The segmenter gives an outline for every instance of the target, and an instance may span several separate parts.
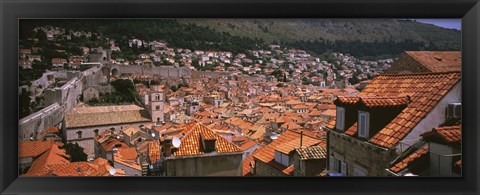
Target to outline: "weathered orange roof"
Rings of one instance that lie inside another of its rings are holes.
[[[281,125],[280,128],[288,130],[295,130],[302,129],[303,127],[299,125],[292,121],[288,121],[290,122],[287,122]]]
[[[421,135],[424,137],[424,138],[430,135],[436,135],[448,143],[457,143],[461,141],[462,139],[461,125],[457,125],[455,126],[446,126],[438,127],[434,128],[431,132],[427,132]]]
[[[253,154],[245,158],[242,162],[242,176],[251,176],[250,172],[251,166],[252,164],[254,167],[254,160],[253,155],[257,150],[253,153]]]
[[[119,155],[125,160],[132,160],[136,159],[138,155],[136,149],[134,148],[120,148],[118,151]]]
[[[364,97],[360,97],[360,102],[364,105],[368,107],[380,107],[395,106],[399,106],[408,104],[408,98],[405,96],[394,97],[376,96],[366,96]]]
[[[460,81],[461,76],[461,72],[448,72],[444,73],[428,73],[401,75],[384,75],[376,77],[363,89],[359,96],[369,96],[373,95],[382,96],[396,96],[400,97],[410,95],[410,102],[406,108],[402,110],[400,114],[376,134],[369,140],[372,143],[385,148],[390,148],[397,144],[402,139],[424,118],[449,91],[456,84]]]
[[[36,157],[49,150],[54,144],[53,140],[42,141],[38,140],[39,141],[23,141],[19,143],[19,154],[18,152],[19,158],[28,157]]]
[[[69,163],[69,156],[66,154],[65,150],[59,149],[57,145],[53,144],[52,144],[49,149],[36,159],[34,161],[26,174],[23,175],[28,176],[46,176],[51,174],[51,167],[52,165]]]
[[[252,147],[257,144],[257,142],[250,140],[246,140],[248,141],[243,142],[240,147],[241,150],[244,151]]]
[[[345,134],[352,136],[353,136],[357,133],[358,129],[358,122],[355,122],[352,126],[345,131]]]
[[[406,51],[405,53],[411,57],[424,66],[424,67],[433,72],[442,72],[457,71],[461,71],[461,51]]]
[[[155,141],[148,141],[148,156],[151,163],[153,163],[157,162],[160,158],[161,154],[160,147],[159,143]]]
[[[343,104],[354,104],[358,102],[359,101],[359,97],[355,96],[354,97],[348,96],[338,96],[336,101],[337,101]]]
[[[336,121],[336,117],[334,117],[326,124],[326,128],[331,129],[335,129]]]
[[[423,146],[418,149],[390,168],[393,172],[397,173],[401,171],[416,160],[427,154],[428,154],[428,144],[424,144]]]
[[[179,148],[172,154],[175,156],[192,156],[205,154],[203,150],[202,142],[201,141],[201,136],[204,139],[215,139],[215,151],[218,153],[229,153],[242,152],[242,150],[237,146],[216,133],[204,125],[200,123],[196,123],[181,139],[181,144]]]
[[[288,130],[281,134],[279,137],[269,144],[263,147],[257,149],[252,156],[256,159],[268,164],[277,169],[283,172],[288,175],[293,174],[293,170],[292,166],[286,167],[274,161],[275,155],[275,150],[287,154],[294,150],[295,148],[300,146],[300,137],[301,137],[300,133]],[[309,146],[318,145],[325,147],[326,144],[324,140],[304,135],[303,134],[302,146],[309,147]]]
[[[329,109],[321,113],[321,115],[332,116],[336,116],[336,109]]]

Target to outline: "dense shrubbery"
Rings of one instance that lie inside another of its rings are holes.
[[[332,41],[321,40],[313,41],[299,41],[291,43],[283,43],[295,48],[301,48],[316,54],[322,54],[332,52],[350,53],[349,54],[362,59],[372,60],[379,59],[391,58],[397,56],[406,50],[449,50],[454,48],[440,48],[436,46],[432,43],[428,44],[407,39],[407,40],[396,42],[392,40],[377,42],[364,42],[356,40],[354,41],[342,41],[344,40]],[[328,62],[332,63],[328,55],[323,55]]]

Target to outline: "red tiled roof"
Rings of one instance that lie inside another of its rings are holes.
[[[461,71],[461,51],[406,51],[405,53],[414,59],[421,64],[426,68],[433,72],[442,72],[457,71]]]
[[[28,176],[46,176],[51,174],[51,166],[53,165],[60,164],[69,163],[69,157],[66,153],[65,150],[59,149],[57,145],[53,144],[52,144],[48,150],[39,157],[36,159],[34,161],[26,174],[23,175]]]
[[[247,157],[242,161],[242,176],[249,176],[251,175],[250,171],[251,167],[251,164],[254,164],[254,160],[253,155],[256,151],[253,154]]]
[[[196,123],[186,134],[185,136],[181,138],[181,144],[179,148],[172,154],[175,156],[189,156],[200,155],[204,154],[203,148],[201,140],[201,137],[208,139],[215,139],[215,151],[218,153],[227,153],[242,152],[242,150],[237,146],[216,133],[204,125],[200,123]]]
[[[240,147],[241,150],[244,151],[252,147],[257,144],[257,142],[250,140],[246,140],[248,141],[243,142]]]
[[[357,133],[358,127],[358,122],[355,122],[352,126],[345,131],[345,134],[352,136],[353,136]]]
[[[385,148],[390,148],[397,144],[402,139],[424,118],[452,87],[460,81],[461,76],[461,72],[447,72],[445,73],[429,73],[402,75],[385,75],[374,78],[362,91],[359,96],[377,95],[380,96],[405,96],[409,95],[411,97],[411,101],[408,105],[399,115],[376,134],[369,140],[372,143]]]
[[[408,103],[408,98],[405,96],[395,97],[375,96],[367,96],[363,97],[360,97],[360,102],[364,104],[365,106],[370,107],[381,107],[396,106],[407,105]]]
[[[118,151],[118,152],[122,157],[123,159],[128,160],[132,160],[136,159],[138,155],[136,149],[134,148],[120,148]]]
[[[300,133],[288,130],[281,134],[279,137],[269,144],[263,147],[259,148],[254,152],[252,156],[256,159],[268,164],[277,169],[290,176],[293,172],[293,166],[286,167],[274,161],[275,155],[275,150],[287,154],[294,150],[295,148],[300,146],[300,137],[301,137]],[[323,140],[304,135],[302,142],[302,146],[309,147],[309,146],[318,145],[325,147],[325,140]]]
[[[327,128],[330,129],[335,129],[336,123],[336,117],[334,117],[329,121],[328,122],[326,125]]]
[[[462,140],[462,137],[461,126],[442,126],[444,127],[439,127],[435,128],[435,132],[436,131],[448,142],[458,142]]]
[[[161,154],[160,148],[160,144],[155,141],[148,141],[148,156],[151,163],[155,163],[156,162],[160,159],[160,152]]]
[[[359,97],[342,96],[338,96],[336,101],[337,101],[343,104],[354,104],[358,102],[359,101]]]
[[[36,157],[40,155],[50,149],[54,144],[53,140],[50,140],[46,141],[23,141],[19,143],[19,154],[18,152],[19,158],[26,157]]]
[[[415,151],[411,154],[406,157],[402,160],[390,168],[393,172],[397,173],[401,171],[414,162],[418,159],[427,154],[428,154],[428,144],[424,144],[424,145]]]
[[[459,125],[455,126],[447,126],[437,127],[433,129],[432,130],[431,132],[427,132],[421,135],[425,138],[429,136],[436,135],[442,139],[444,141],[448,143],[457,143],[461,141],[462,139],[462,137],[461,126]]]

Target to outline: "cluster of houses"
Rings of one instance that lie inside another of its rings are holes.
[[[209,51],[169,48],[165,42],[134,39],[128,41],[129,47],[148,47],[151,52],[138,54],[138,59],[131,62],[124,59],[111,59],[110,51],[122,52],[115,42],[110,40],[111,49],[83,48],[84,56],[71,56],[67,59],[51,59],[53,68],[84,63],[88,60],[133,66],[138,65],[154,67],[158,63],[169,63],[177,67],[184,66],[196,71],[191,77],[165,78],[152,75],[116,75],[114,79],[143,80],[135,84],[138,101],[130,105],[91,106],[78,102],[65,109],[61,123],[43,129],[32,136],[19,138],[19,174],[30,176],[318,176],[461,176],[461,56],[459,51],[405,51],[398,60],[362,61],[347,54],[333,53],[337,61],[327,62],[302,50],[283,48],[277,45],[270,45],[268,50],[253,50],[246,54],[233,54],[227,51]],[[41,48],[21,48],[19,66],[31,69],[31,62],[43,60],[38,54]],[[75,162],[64,146],[68,143],[78,144],[87,157],[85,161]],[[67,35],[61,29],[45,28],[48,40],[54,40]],[[87,89],[77,94],[83,96],[84,101],[98,97],[98,87]],[[349,84],[349,79],[354,77],[360,80],[373,78],[354,85]],[[272,75],[277,70],[282,70],[284,81]],[[70,32],[77,36],[88,36],[83,32]],[[198,71],[211,65],[214,71]],[[96,74],[106,84],[110,79]],[[91,76],[104,70],[92,68],[98,70],[84,77]],[[86,78],[84,86],[90,82]],[[310,84],[304,84],[306,78]],[[175,89],[170,86],[182,86]]]

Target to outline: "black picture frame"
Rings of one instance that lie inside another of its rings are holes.
[[[0,4],[1,22],[0,88],[1,92],[0,110],[0,192],[7,194],[26,194],[35,193],[39,194],[98,193],[123,193],[127,194],[140,193],[199,193],[210,194],[214,193],[229,194],[254,193],[260,194],[273,193],[296,194],[300,193],[323,194],[384,194],[388,193],[405,194],[415,193],[450,194],[480,194],[479,165],[479,104],[480,28],[480,3],[476,0],[327,0],[282,0],[182,0],[144,1],[76,0],[41,0],[37,1],[23,0],[2,0]],[[462,177],[458,178],[376,177],[361,178],[343,177],[320,177],[316,178],[302,177],[282,178],[264,177],[131,177],[17,177],[18,160],[17,149],[18,109],[17,90],[18,72],[17,68],[18,50],[18,19],[23,18],[183,18],[181,17],[222,18],[437,18],[462,18],[462,83],[463,87],[462,102],[464,102],[462,122],[463,128],[463,142]]]

